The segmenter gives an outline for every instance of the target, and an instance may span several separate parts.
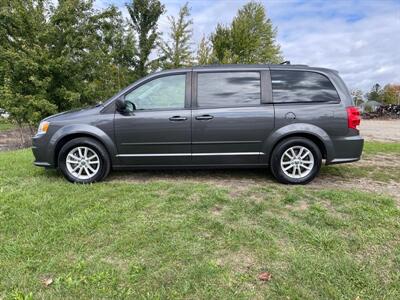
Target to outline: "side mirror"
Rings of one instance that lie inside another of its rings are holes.
[[[122,98],[118,98],[115,103],[116,109],[117,111],[122,113],[123,111],[124,113],[127,107],[127,104],[125,100],[121,97]]]

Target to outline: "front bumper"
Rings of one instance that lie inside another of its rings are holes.
[[[34,165],[37,166],[43,167],[50,168],[54,167],[52,156],[49,150],[48,137],[45,136],[47,135],[35,135],[32,139],[32,147],[31,147],[33,154],[35,158]]]

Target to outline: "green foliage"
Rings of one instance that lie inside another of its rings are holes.
[[[148,74],[149,70],[157,68],[159,64],[159,59],[157,58],[149,62],[149,57],[152,51],[156,48],[159,35],[157,31],[158,27],[157,23],[160,16],[164,13],[165,9],[164,5],[161,4],[159,0],[132,0],[132,3],[126,6],[128,10],[131,20],[130,24],[138,37],[137,56],[135,63],[135,69],[137,76],[142,77]]]
[[[52,5],[47,1],[17,0],[11,2],[7,1],[2,6],[0,17],[1,26],[0,37],[2,42],[0,46],[0,107],[10,113],[10,118],[20,124],[24,123],[35,124],[44,117],[54,113],[92,104],[107,98],[134,79],[132,56],[136,53],[133,35],[126,30],[120,12],[113,6],[99,12],[94,9],[92,1],[79,0],[69,1],[59,1],[57,6]]]
[[[169,41],[164,41],[160,43],[160,52],[162,56],[163,61],[162,65],[164,69],[174,68],[178,68],[183,66],[187,66],[192,64],[192,59],[191,40],[193,32],[191,27],[194,22],[190,19],[186,19],[191,15],[187,3],[180,9],[177,19],[173,16],[169,16],[168,18],[170,25]]]
[[[47,91],[51,82],[51,78],[48,71],[49,61],[49,51],[48,47],[43,47],[46,42],[47,36],[47,31],[44,5],[43,1],[27,1],[18,0],[10,2],[8,1],[3,1],[0,13],[1,32],[0,59],[0,107],[4,109],[10,114],[10,118],[20,124],[25,123],[33,123],[39,121],[43,115],[54,113],[57,111],[56,105],[49,100],[47,96]]]
[[[387,84],[383,89],[383,91],[381,97],[383,103],[388,104],[395,104],[400,105],[400,85],[398,84]]]
[[[374,101],[381,102],[382,90],[381,86],[377,83],[371,88],[371,91],[366,95],[369,102],[370,101]]]
[[[212,49],[210,45],[209,41],[203,34],[203,36],[198,46],[196,56],[196,61],[198,65],[204,65],[211,64],[212,62]]]
[[[280,48],[275,41],[276,31],[273,27],[270,19],[267,19],[264,6],[260,3],[256,2],[250,2],[241,8],[229,27],[218,24],[216,30],[211,36],[211,40],[213,45],[214,53],[219,62],[224,63],[242,63],[246,64],[255,63],[278,63],[282,61],[282,57],[280,53]]]

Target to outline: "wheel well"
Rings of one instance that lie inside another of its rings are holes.
[[[323,158],[326,159],[327,155],[327,151],[325,146],[322,140],[316,136],[312,134],[306,133],[295,133],[284,136],[275,143],[271,152],[272,153],[275,147],[283,140],[293,137],[301,137],[306,138],[314,142],[317,146],[321,152]]]
[[[76,138],[87,137],[95,140],[101,144],[102,144],[107,153],[111,160],[110,154],[107,148],[103,142],[99,139],[96,137],[89,134],[79,133],[75,133],[77,134],[72,134],[65,136],[58,141],[55,148],[54,155],[54,164],[57,169],[58,165],[58,156],[61,149],[66,143]]]

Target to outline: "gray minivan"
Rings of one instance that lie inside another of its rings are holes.
[[[309,67],[304,65],[217,65],[164,71],[150,75],[132,84],[102,104],[89,108],[61,113],[47,118],[40,123],[38,132],[33,138],[33,151],[35,158],[35,165],[50,168],[58,168],[70,182],[89,183],[104,179],[112,169],[186,168],[269,167],[275,178],[282,183],[302,184],[310,182],[319,172],[323,160],[328,164],[352,162],[360,159],[364,142],[357,128],[360,122],[360,113],[353,105],[351,95],[336,71],[330,69]]]

